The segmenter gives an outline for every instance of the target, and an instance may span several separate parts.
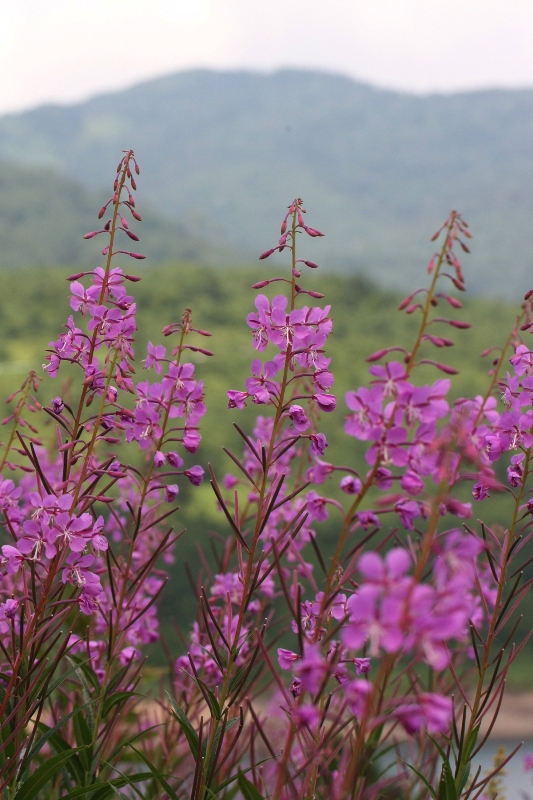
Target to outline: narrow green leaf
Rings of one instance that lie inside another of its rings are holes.
[[[137,754],[145,762],[149,769],[169,796],[171,800],[179,800],[178,796],[175,792],[170,786],[164,777],[148,759],[139,751],[132,745],[130,746]]]
[[[471,732],[466,741],[464,745],[463,752],[463,760],[466,762],[471,761],[472,753],[476,745],[479,732],[480,728],[480,722]]]
[[[53,727],[49,728],[42,723],[40,723],[41,729],[47,728],[46,732],[33,746],[28,756],[28,760],[31,760],[40,750],[45,743],[51,738],[74,716],[78,714],[83,710],[84,706],[80,707],[77,707],[71,712],[63,718]]]
[[[114,786],[121,787],[127,784],[123,777],[104,782],[98,782],[86,787],[79,787],[73,790],[66,795],[62,796],[61,800],[74,800],[94,792],[90,800],[105,800],[112,795]],[[134,782],[144,781],[152,778],[151,772],[144,772],[129,776],[129,781]]]
[[[55,755],[63,752],[72,751],[72,758],[66,763],[66,768],[75,782],[75,784],[83,784],[85,777],[85,773],[80,759],[77,753],[66,741],[57,730],[52,736],[47,736]],[[44,723],[39,723],[40,729],[51,731]],[[28,759],[28,768],[32,760]],[[42,739],[46,738],[43,735]]]
[[[439,785],[439,800],[457,800],[457,792],[453,775],[449,764],[443,763]]]
[[[53,683],[49,685],[45,697],[46,698],[60,685],[73,673],[75,673],[82,664],[86,664],[90,659],[88,659],[86,661],[75,665],[69,669],[66,673],[62,673]],[[74,660],[74,657],[70,656],[71,660]]]
[[[79,714],[74,717],[73,727],[77,745],[80,749],[80,758],[84,766],[86,773],[89,774],[91,767],[93,755],[92,740],[92,733],[85,719],[82,714]]]
[[[426,787],[430,793],[433,800],[436,800],[437,796],[435,791],[432,786],[431,786],[423,775],[413,766],[404,761],[407,767],[412,770],[423,783]]]
[[[237,780],[238,787],[242,794],[245,800],[265,800],[256,788],[245,776],[243,772],[239,769],[238,771]]]
[[[199,743],[198,735],[192,726],[186,715],[182,710],[174,699],[169,695],[168,695],[173,707],[173,712],[183,731],[187,739],[192,755],[196,760],[198,749],[198,741]]]
[[[121,691],[114,694],[106,698],[103,707],[103,717],[105,718],[112,708],[116,705],[128,699],[133,696],[138,696],[139,693],[132,691]]]
[[[15,800],[33,800],[44,786],[58,773],[71,757],[72,753],[68,751],[59,754],[48,759],[40,766],[33,773],[20,787],[15,796]]]
[[[93,689],[99,694],[101,690],[101,685],[95,672],[90,665],[90,659],[82,659],[77,656],[69,655],[68,659],[76,664],[83,673],[88,682],[92,685]]]

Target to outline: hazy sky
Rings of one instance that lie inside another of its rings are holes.
[[[273,69],[285,66],[319,68],[339,72],[382,86],[420,92],[492,87],[533,87],[533,0],[276,0],[54,0],[1,0],[0,55],[0,113],[27,108],[47,101],[72,102],[102,91],[122,88],[148,78],[191,67]]]

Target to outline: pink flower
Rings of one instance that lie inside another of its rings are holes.
[[[293,652],[280,647],[278,650],[278,661],[281,668],[285,670],[291,669],[295,662],[299,660],[300,656]]]
[[[301,433],[305,431],[310,425],[310,422],[305,413],[303,408],[298,405],[292,405],[289,409],[288,415],[292,422],[296,430]]]
[[[327,665],[321,653],[320,648],[316,645],[308,645],[305,650],[302,658],[293,666],[293,672],[301,681],[302,687],[314,695],[317,691],[327,671]]]

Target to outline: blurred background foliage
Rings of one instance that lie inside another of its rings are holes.
[[[164,325],[179,320],[185,307],[192,307],[194,324],[211,332],[213,338],[200,342],[214,351],[213,358],[191,353],[199,376],[204,380],[208,412],[202,421],[202,444],[196,456],[189,456],[188,465],[212,463],[219,478],[236,469],[221,448],[227,446],[240,456],[242,442],[232,426],[235,421],[250,432],[257,414],[269,410],[250,404],[244,411],[228,410],[226,390],[242,388],[255,354],[245,316],[254,309],[253,282],[279,273],[270,263],[224,270],[183,262],[153,268],[139,267],[135,271],[143,276],[142,282],[130,286],[138,304],[136,356],[138,380],[145,379],[142,364],[147,342],[173,344],[160,333]],[[320,305],[331,304],[334,323],[327,350],[336,379],[334,390],[339,399],[336,412],[323,416],[320,427],[327,435],[329,446],[324,459],[335,464],[349,464],[365,471],[363,444],[343,433],[345,391],[369,382],[365,357],[380,348],[395,344],[409,348],[418,326],[417,316],[396,311],[402,296],[378,288],[365,279],[308,271],[302,277],[302,285],[325,293]],[[48,341],[57,338],[69,314],[68,269],[43,267],[2,270],[0,300],[0,390],[4,398],[20,383],[28,369],[41,370]],[[173,622],[186,628],[196,612],[195,596],[185,572],[187,563],[193,576],[214,566],[210,535],[227,537],[228,531],[206,479],[199,489],[181,481],[180,510],[173,519],[176,530],[188,529],[175,548],[175,561],[170,567],[170,581],[161,603],[162,629],[173,651],[180,647]],[[435,332],[455,339],[455,347],[437,351],[428,344],[422,355],[445,361],[460,371],[453,381],[452,399],[485,392],[492,357],[480,358],[482,350],[503,344],[511,329],[520,305],[462,296],[464,308],[449,315],[450,307],[442,301],[437,313],[471,322],[470,330],[458,330],[436,323]],[[479,513],[489,525],[505,527],[509,503],[505,494],[473,506],[474,520]],[[66,371],[54,381],[45,376],[40,391],[42,403],[61,393],[77,392],[76,382],[69,386]],[[334,542],[338,520],[333,509],[328,520],[317,525],[318,543],[327,557]],[[418,369],[417,382],[433,381],[444,375],[431,366]],[[338,472],[317,490],[324,495],[338,497]],[[138,461],[140,453],[133,447],[119,452],[120,459]],[[522,630],[527,630],[533,609],[533,600],[526,600],[523,611],[527,617]],[[523,660],[514,671],[515,681],[521,681],[525,668]],[[69,374],[76,381],[76,370]],[[467,490],[463,498],[471,501]]]

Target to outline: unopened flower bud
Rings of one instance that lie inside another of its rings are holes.
[[[79,272],[71,275],[67,278],[67,281],[75,281],[82,277],[87,273],[83,272]]]
[[[177,484],[172,484],[174,485],[169,485],[165,486],[164,496],[166,503],[170,503],[174,502],[177,497],[179,493],[179,488]]]
[[[57,414],[61,414],[64,408],[64,404],[61,398],[62,397],[57,397],[53,399],[51,403],[53,411]]]
[[[259,289],[263,288],[268,285],[269,285],[270,281],[269,280],[266,280],[255,283],[251,288],[255,289]]]

